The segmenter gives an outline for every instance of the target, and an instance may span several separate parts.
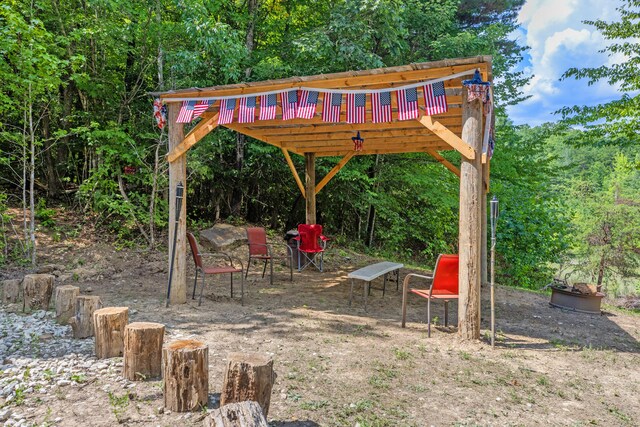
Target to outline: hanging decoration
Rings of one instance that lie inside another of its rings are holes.
[[[426,114],[431,115],[441,114],[448,111],[448,107],[444,82],[437,82],[423,86],[424,97],[426,110]]]
[[[356,94],[347,94],[347,107],[346,122],[351,124],[356,123],[364,123],[366,114],[366,94],[362,93]]]
[[[218,125],[228,124],[233,122],[234,111],[236,106],[236,99],[234,98],[232,99],[225,99],[221,100],[218,119]]]
[[[256,100],[258,98],[255,96],[251,96],[247,97],[240,98],[238,118],[238,123],[253,123],[255,120]]]
[[[357,136],[351,138],[353,142],[354,146],[354,151],[361,151],[363,147],[364,139],[360,137],[360,133],[358,130],[357,135]]]
[[[166,106],[161,103],[163,102],[159,99],[155,99],[153,105],[153,114],[157,124],[158,128],[163,129],[166,124],[167,120],[166,115]]]
[[[298,108],[297,113],[297,118],[311,119],[315,114],[317,104],[318,100],[319,92],[315,91],[302,90],[300,95]]]
[[[467,101],[471,102],[477,99],[481,100],[485,106],[489,98],[490,82],[483,81],[481,76],[479,70],[476,70],[472,79],[462,81],[463,85],[467,88]]]
[[[374,93],[371,94],[372,112],[372,122],[375,123],[392,122],[391,99],[391,92],[385,91],[386,92]]]
[[[397,102],[398,106],[398,120],[405,120],[416,119],[418,116],[418,103],[417,88],[409,88],[405,89],[396,91]]]
[[[276,115],[276,106],[277,104],[276,93],[260,95],[260,105],[259,120],[271,120],[275,119]]]
[[[208,109],[211,101],[207,100],[193,101],[185,101],[183,102],[177,118],[176,123],[190,123],[194,119],[198,117],[205,111]]]
[[[298,101],[298,97],[297,90],[289,90],[291,91],[281,93],[282,119],[284,120],[288,120],[296,118],[297,113]]]
[[[329,93],[324,93],[323,104],[322,116],[322,120],[326,122],[339,122],[340,120],[342,101],[342,93],[331,93],[327,92]]]

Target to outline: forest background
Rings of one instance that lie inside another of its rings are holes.
[[[0,7],[0,263],[37,263],[36,227],[46,227],[61,241],[79,230],[61,227],[55,220],[57,209],[71,209],[79,223],[91,222],[111,234],[117,245],[154,248],[165,246],[168,214],[167,135],[155,125],[149,92],[371,68],[478,55],[492,55],[497,112],[496,148],[492,163],[491,196],[497,195],[501,208],[497,237],[497,283],[540,290],[555,275],[602,284],[610,297],[640,295],[640,153],[638,139],[640,48],[634,35],[640,33],[640,0],[627,0],[617,22],[590,21],[611,43],[606,53],[624,56],[628,61],[609,67],[569,69],[563,78],[584,78],[592,82],[603,80],[620,88],[620,99],[607,104],[589,107],[569,105],[558,113],[556,122],[535,127],[512,125],[504,107],[523,101],[521,89],[532,77],[516,70],[527,48],[511,38],[523,0],[99,0],[5,0]],[[355,250],[431,267],[438,253],[457,253],[459,180],[425,154],[355,156],[318,197],[318,221],[338,244]],[[188,152],[188,227],[198,230],[217,221],[263,224],[282,234],[304,220],[304,206],[283,156],[276,148],[220,128]],[[317,162],[318,176],[323,176],[336,162],[324,157]],[[460,163],[455,153],[443,154],[454,163]],[[293,158],[300,170],[305,159]]]

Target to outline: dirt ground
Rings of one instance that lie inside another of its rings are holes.
[[[410,297],[407,328],[401,328],[401,292],[388,282],[386,296],[376,289],[370,294],[368,312],[363,310],[362,285],[358,283],[353,307],[348,306],[349,291],[348,272],[376,261],[332,246],[326,253],[324,273],[309,269],[294,273],[293,282],[288,281],[288,270],[278,263],[273,287],[258,265],[253,265],[245,286],[245,305],[229,297],[228,278],[208,277],[202,306],[190,299],[186,304],[163,308],[167,282],[167,254],[116,248],[84,233],[55,242],[45,235],[40,240],[40,264],[54,264],[63,269],[56,282],[80,286],[81,292],[101,296],[105,306],[129,306],[131,321],[153,321],[167,325],[166,342],[181,338],[202,339],[209,347],[210,407],[216,407],[229,352],[259,352],[272,355],[277,376],[268,417],[271,426],[411,426],[484,425],[632,426],[640,424],[640,315],[607,308],[601,316],[568,312],[548,306],[550,296],[497,286],[497,346],[493,350],[487,341],[489,324],[488,290],[483,290],[482,342],[460,342],[455,327],[442,327],[443,307],[437,302],[432,307],[439,324],[427,339],[426,300]],[[122,390],[131,402],[121,407],[104,390],[104,383],[99,377],[93,382],[51,396],[44,402],[27,397],[28,421],[34,425],[51,425],[48,420],[62,418],[56,425],[75,426],[147,425],[151,426],[202,425],[203,412],[190,415],[160,413],[162,394],[159,380],[137,383],[134,395]],[[232,252],[246,264],[246,248],[241,247]],[[451,304],[450,323],[457,324],[456,304]],[[188,287],[193,286],[193,266],[189,259]],[[5,270],[3,279],[19,272]],[[402,276],[413,270],[402,269]]]

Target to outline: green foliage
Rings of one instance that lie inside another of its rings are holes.
[[[44,227],[49,228],[53,228],[55,225],[55,219],[54,219],[56,212],[55,210],[50,208],[46,208],[46,199],[39,199],[36,205],[36,209],[35,214],[36,219],[40,221],[40,224]]]

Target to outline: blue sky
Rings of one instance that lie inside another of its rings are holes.
[[[527,0],[518,17],[520,28],[513,34],[519,43],[530,47],[521,66],[529,74],[534,76],[529,85],[523,88],[525,94],[532,95],[530,99],[516,106],[507,108],[509,115],[515,124],[528,124],[534,126],[546,122],[553,122],[560,118],[552,113],[564,106],[581,105],[595,105],[621,96],[615,87],[611,87],[605,82],[600,82],[592,86],[588,86],[586,80],[569,79],[560,81],[562,74],[571,67],[595,67],[622,61],[623,57],[610,58],[605,54],[598,52],[609,42],[592,26],[582,23],[582,21],[600,19],[607,21],[617,21],[620,15],[616,9],[622,4],[622,0]]]

